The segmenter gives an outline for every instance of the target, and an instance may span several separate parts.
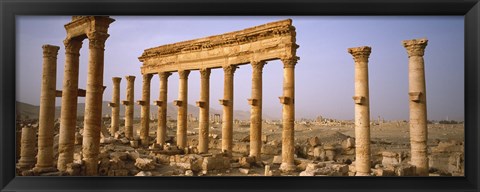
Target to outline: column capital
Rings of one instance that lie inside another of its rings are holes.
[[[233,65],[227,65],[229,66],[224,66],[223,69],[225,74],[229,75],[233,75],[236,70],[237,67]]]
[[[285,68],[294,68],[296,64],[299,59],[299,57],[292,57],[288,58],[281,58],[282,63],[283,61],[284,67]]]
[[[46,44],[42,46],[43,52],[43,56],[46,57],[51,57],[56,58],[58,54],[58,51],[60,47],[58,46],[51,45],[47,44]]]
[[[348,53],[350,53],[352,55],[355,62],[368,62],[369,56],[371,52],[371,47],[367,46],[362,46],[360,47],[348,48]]]
[[[182,71],[178,71],[179,77],[181,79],[188,79],[188,75],[190,74],[190,70],[180,70]]]
[[[424,55],[424,51],[428,43],[428,40],[425,38],[421,38],[423,39],[418,39],[406,40],[402,41],[403,46],[407,49],[407,54],[408,52],[409,57],[414,56],[422,56]]]
[[[136,77],[134,76],[125,76],[126,80],[129,81],[134,81]]]
[[[153,75],[151,74],[143,74],[143,80],[146,81],[150,81],[152,79]]]
[[[110,35],[106,33],[100,32],[90,32],[86,34],[89,40],[89,48],[92,49],[104,49],[106,40]]]
[[[116,84],[120,83],[122,78],[120,77],[112,77],[112,81]]]
[[[207,68],[203,68],[199,70],[202,80],[204,78],[209,78],[211,73],[211,69]]]
[[[83,42],[79,40],[75,39],[65,39],[63,42],[65,46],[66,55],[67,54],[81,55],[79,53],[79,52],[82,46]]]
[[[251,61],[251,65],[252,65],[253,72],[262,72],[263,68],[266,63],[266,61]]]
[[[168,79],[168,77],[172,74],[169,72],[158,72],[159,78],[162,79],[166,79],[164,80]]]

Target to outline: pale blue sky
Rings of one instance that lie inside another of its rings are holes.
[[[408,56],[400,41],[417,38],[428,38],[429,42],[425,52],[428,119],[434,120],[449,119],[464,120],[464,16],[364,16],[360,17],[342,16],[270,16],[266,17],[214,16],[207,17],[139,16],[112,16],[116,21],[111,24],[105,50],[105,66],[104,83],[107,87],[103,97],[105,101],[111,100],[112,77],[131,75],[137,76],[135,83],[135,101],[141,97],[142,81],[140,70],[141,62],[137,59],[145,49],[171,43],[229,32],[288,18],[292,19],[297,32],[297,43],[300,47],[296,54],[301,58],[296,66],[296,118],[314,118],[320,115],[331,118],[346,119],[354,119],[354,104],[352,98],[354,91],[354,63],[351,55],[347,53],[347,47],[372,46],[369,65],[370,101],[371,117],[375,119],[380,115],[387,120],[408,119]],[[66,36],[64,25],[70,21],[71,17],[57,16],[18,16],[16,30],[17,100],[35,105],[39,104],[41,79],[42,53],[42,44],[50,44],[60,46],[57,64],[57,89],[62,89],[65,54],[63,42]],[[270,61],[264,68],[263,112],[269,116],[281,118],[281,105],[277,99],[282,93],[283,70],[281,61]],[[242,64],[235,74],[235,110],[250,111],[247,101],[251,94],[251,66]],[[223,71],[215,68],[211,75],[211,108],[222,109],[217,100],[223,98]],[[200,77],[198,71],[191,71],[189,78],[189,103],[194,104],[199,98]],[[81,50],[79,87],[85,89],[88,58],[88,43],[86,39]],[[178,74],[169,77],[168,102],[171,102],[178,97]],[[151,99],[155,101],[159,93],[159,76],[153,76],[151,87]],[[126,79],[121,80],[121,100],[125,98]],[[61,104],[61,99],[57,97],[57,105]],[[78,102],[84,102],[84,98],[80,98]]]

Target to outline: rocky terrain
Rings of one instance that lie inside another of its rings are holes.
[[[180,151],[175,145],[175,120],[170,120],[167,124],[168,143],[163,146],[155,144],[156,132],[156,121],[150,122],[150,147],[138,147],[139,137],[131,141],[124,137],[122,121],[120,131],[113,135],[109,135],[110,118],[104,118],[101,141],[101,146],[99,162],[99,175],[104,176],[278,176],[283,175],[306,176],[355,176],[355,137],[353,123],[337,123],[333,122],[313,123],[298,122],[295,126],[295,148],[297,171],[290,173],[283,173],[278,170],[281,160],[281,125],[272,121],[264,121],[262,132],[262,158],[257,160],[248,156],[249,150],[249,126],[248,121],[237,121],[234,126],[234,153],[230,156],[221,153],[221,124],[212,123],[210,130],[209,154],[197,154],[196,146],[198,142],[198,122],[190,120],[188,131],[188,148]],[[371,166],[373,176],[410,176],[415,175],[415,167],[409,164],[410,154],[409,133],[408,122],[394,121],[377,124],[371,123]],[[464,176],[464,124],[428,124],[428,135],[430,176]],[[74,163],[69,164],[67,172],[60,172],[54,169],[50,172],[38,173],[28,169],[17,169],[18,175],[65,176],[69,175],[76,176],[84,175],[84,170],[81,151],[82,143],[83,122],[78,120],[75,147]],[[22,127],[28,126],[38,128],[37,120],[17,120],[17,141],[20,141],[20,131]],[[55,126],[55,154],[57,159],[58,135],[59,123],[57,119]],[[138,131],[140,126],[138,119],[133,127]],[[19,142],[17,142],[17,154],[19,154]]]

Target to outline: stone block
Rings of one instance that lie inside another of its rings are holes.
[[[135,162],[135,166],[141,170],[145,171],[147,170],[151,170],[155,169],[155,163],[152,159],[144,158],[137,158]]]
[[[149,171],[141,171],[134,176],[152,176],[152,173]]]
[[[250,169],[243,168],[239,168],[239,172],[243,174],[249,174],[250,170]]]
[[[313,147],[315,147],[321,145],[321,143],[318,137],[315,136],[315,137],[308,138],[307,140],[309,145]]]
[[[272,162],[272,164],[281,164],[282,162],[282,156],[280,155],[276,155],[278,156],[274,156]]]

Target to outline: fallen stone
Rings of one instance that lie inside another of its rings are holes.
[[[243,174],[248,174],[250,170],[250,169],[243,168],[239,168],[239,172]]]
[[[272,164],[281,164],[282,162],[282,156],[280,155],[276,156],[274,156],[272,162]]]
[[[152,159],[144,158],[137,158],[135,164],[135,166],[141,170],[151,170],[155,169],[155,164],[153,160]]]
[[[192,170],[186,170],[185,172],[185,176],[194,176],[194,174]]]
[[[148,171],[141,171],[134,176],[152,176],[152,173]]]
[[[313,147],[315,147],[321,145],[321,143],[318,137],[315,136],[315,137],[308,138],[308,144]]]

